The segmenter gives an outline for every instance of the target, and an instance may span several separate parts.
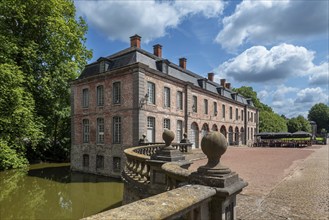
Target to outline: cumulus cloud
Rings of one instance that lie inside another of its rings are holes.
[[[295,104],[301,103],[305,104],[310,103],[317,103],[321,102],[328,103],[328,96],[322,88],[318,87],[314,88],[306,88],[301,90],[297,93],[297,97],[295,100]]]
[[[329,63],[327,62],[325,62],[318,66],[313,66],[315,67],[311,70],[311,74],[309,77],[309,81],[311,85],[329,85]]]
[[[239,82],[254,82],[263,83],[265,82],[282,80],[292,76],[300,76],[307,75],[310,70],[314,69],[313,58],[314,60],[314,52],[310,51],[305,48],[288,44],[279,44],[281,45],[275,46],[268,50],[263,46],[255,46],[246,50],[239,55],[221,64],[215,71],[221,75],[235,80]]]
[[[186,17],[201,14],[207,18],[219,16],[222,12],[225,4],[221,1],[159,1],[151,0],[149,1],[80,1],[75,2],[79,14],[83,16],[99,31],[104,34],[110,39],[118,39],[124,41],[128,41],[130,36],[137,34],[141,35],[145,42],[164,36],[168,28],[176,28]]]
[[[223,28],[216,37],[215,41],[222,45],[222,47],[230,51],[234,51],[239,46],[246,42],[269,43],[294,39],[301,37],[308,37],[321,34],[326,34],[328,30],[328,1],[303,1],[285,0],[279,1],[275,0],[257,1],[245,0],[238,5],[233,14],[223,19]]]

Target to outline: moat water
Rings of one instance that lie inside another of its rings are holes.
[[[123,184],[119,181],[115,179],[93,175],[85,174],[74,172],[70,172],[69,164],[45,164],[32,165],[26,170],[12,170],[0,172],[0,220],[35,219],[78,219],[92,215],[121,205],[123,189]]]

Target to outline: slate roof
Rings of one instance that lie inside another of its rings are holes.
[[[219,84],[215,82],[211,81],[204,77],[185,69],[183,69],[178,65],[169,61],[169,60],[155,56],[155,55],[144,50],[140,48],[132,47],[128,48],[123,50],[109,56],[100,58],[96,61],[92,63],[88,64],[82,72],[78,79],[82,79],[90,77],[99,74],[104,73],[100,71],[100,65],[101,61],[106,61],[108,65],[106,71],[110,71],[116,69],[138,62],[143,62],[144,60],[138,58],[138,53],[144,55],[150,59],[151,59],[154,64],[154,68],[155,68],[159,71],[163,72],[162,68],[162,64],[166,65],[173,70],[167,74],[172,76],[183,81],[189,82],[197,86],[214,93],[218,94],[219,92],[218,88],[220,88],[221,93],[220,95],[228,99],[236,101],[242,104],[254,107],[252,101],[236,93],[229,89],[223,87]]]

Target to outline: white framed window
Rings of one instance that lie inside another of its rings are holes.
[[[169,108],[170,106],[170,88],[166,87],[164,87],[164,107]]]
[[[121,102],[121,82],[114,82],[113,85],[113,104],[120,104]]]
[[[193,101],[192,110],[193,112],[197,112],[197,106],[198,108],[197,101],[197,96],[193,96]]]
[[[244,110],[241,110],[241,121],[245,120],[244,119]]]
[[[83,154],[83,167],[89,167],[89,155],[87,154]]]
[[[113,172],[118,172],[116,173],[121,172],[121,158],[119,157],[113,157]]]
[[[103,169],[104,167],[104,156],[102,155],[96,155],[96,169]]]
[[[253,112],[251,112],[251,122],[253,122]]]
[[[83,108],[87,108],[89,105],[89,91],[86,87],[86,89],[83,89],[82,92],[82,106]]]
[[[155,118],[153,117],[147,117],[147,138],[149,142],[155,142]]]
[[[97,143],[104,143],[104,118],[97,118]]]
[[[213,105],[213,110],[214,116],[217,116],[218,112],[217,107],[217,102],[214,102]]]
[[[166,129],[170,130],[170,119],[164,119],[163,124],[164,129]]]
[[[150,104],[155,104],[155,84],[151,82],[147,82],[147,86],[148,102]]]
[[[225,105],[223,103],[222,108],[222,117],[225,118],[226,114],[225,116],[226,112],[225,114],[226,109],[225,111]]]
[[[233,119],[233,109],[230,105],[229,111],[230,119]]]
[[[183,93],[181,91],[177,91],[177,109],[179,110],[183,110]]]
[[[236,109],[235,120],[238,120],[238,112],[239,112],[237,107]]]
[[[120,143],[121,143],[121,118],[119,117],[113,117],[113,143],[117,144]]]
[[[99,106],[103,106],[104,104],[104,89],[103,85],[99,85],[101,86],[97,86],[97,93],[96,91],[97,95],[97,105]]]
[[[89,120],[87,119],[83,119],[83,143],[89,143],[89,129],[90,131],[89,124]]]
[[[208,100],[206,99],[204,99],[204,114],[208,114]]]
[[[183,129],[182,131],[183,127],[183,122],[180,120],[178,120],[177,123],[177,128],[176,126],[177,130],[176,132],[177,138],[177,142],[179,143],[183,138]]]

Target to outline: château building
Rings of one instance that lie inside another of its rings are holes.
[[[96,61],[86,66],[79,78],[71,82],[72,98],[72,133],[71,166],[73,170],[110,176],[119,177],[125,162],[123,150],[129,147],[137,146],[141,137],[145,134],[148,142],[162,142],[162,133],[165,127],[175,132],[176,136],[175,142],[180,142],[185,132],[193,144],[193,148],[199,148],[202,137],[209,131],[219,131],[225,135],[230,145],[238,145],[251,143],[257,130],[258,124],[258,112],[251,100],[231,90],[231,85],[221,78],[220,83],[214,82],[214,73],[208,73],[207,79],[188,70],[186,58],[180,58],[177,65],[162,57],[162,45],[156,44],[153,53],[141,49],[141,36],[135,35],[130,38],[130,47],[112,55],[100,58]]]

